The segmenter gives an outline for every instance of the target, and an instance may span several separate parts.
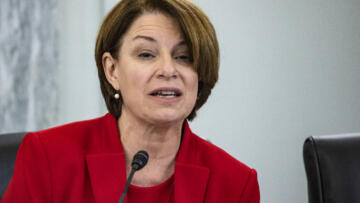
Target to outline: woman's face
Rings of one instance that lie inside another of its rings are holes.
[[[193,69],[188,49],[177,22],[170,17],[159,12],[145,13],[135,20],[129,29],[124,35],[120,49],[118,58],[114,60],[114,69],[113,74],[115,79],[112,85],[121,92],[123,100],[122,111],[122,116],[131,116],[153,124],[169,123],[183,121],[191,112],[196,102],[198,86],[198,75]]]

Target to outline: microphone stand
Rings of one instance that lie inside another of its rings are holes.
[[[128,178],[124,189],[119,201],[119,203],[123,203],[124,200],[131,182],[135,172],[141,169],[146,165],[149,158],[148,153],[145,151],[138,151],[134,156],[132,163],[132,168],[130,174]]]

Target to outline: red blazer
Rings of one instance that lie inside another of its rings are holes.
[[[0,203],[81,203],[117,203],[119,199],[126,181],[125,154],[119,138],[116,119],[109,114],[96,119],[74,123],[26,135],[19,149],[15,166],[13,177]],[[176,203],[198,203],[202,202],[211,203],[260,203],[260,197],[256,171],[238,161],[221,149],[193,134],[185,121],[184,132],[180,149],[176,158],[174,178],[174,198]]]

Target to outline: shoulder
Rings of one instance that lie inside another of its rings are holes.
[[[213,189],[224,193],[237,194],[237,199],[259,198],[259,187],[257,179],[257,171],[232,156],[224,150],[217,146],[191,132],[189,128],[188,140],[189,152],[188,159],[193,163],[197,163],[197,165],[208,168],[210,173],[209,180],[209,188],[213,188]]]
[[[88,120],[74,122],[43,130],[35,132],[30,133],[26,136],[33,137],[37,137],[41,140],[45,142],[49,142],[53,141],[60,142],[65,141],[67,142],[73,140],[75,141],[82,138],[90,136],[92,134],[101,132],[101,127],[105,125],[107,120],[111,117],[108,113],[104,116]]]
[[[65,137],[69,135],[69,134],[73,134],[79,136],[86,133],[91,132],[99,128],[99,126],[103,125],[104,121],[107,119],[108,115],[107,113],[105,116],[100,117],[88,120],[74,122],[43,130],[36,132],[32,134],[36,134],[40,137],[46,139],[51,137],[55,138],[56,137]]]
[[[193,133],[191,137],[196,144],[198,149],[201,156],[202,164],[209,167],[213,172],[216,172],[228,174],[232,174],[231,176],[238,174],[245,177],[249,174],[252,173],[253,169],[247,165],[242,162],[238,160],[221,148],[200,137]]]
[[[23,146],[28,144],[41,146],[45,152],[52,154],[58,153],[64,155],[74,153],[74,155],[78,154],[82,154],[86,152],[89,147],[90,143],[94,143],[96,139],[96,142],[104,133],[105,135],[104,129],[107,130],[106,126],[109,122],[108,120],[114,118],[107,114],[101,117],[89,120],[80,121],[67,124],[35,132],[28,133],[25,137],[23,141]]]
[[[181,156],[181,160],[183,160],[190,164],[193,163],[205,166],[213,170],[218,170],[222,172],[225,170],[229,171],[233,171],[241,172],[241,174],[246,174],[250,172],[251,168],[238,160],[232,156],[224,150],[210,142],[200,137],[191,131],[189,124],[186,122],[184,125],[184,134],[182,139],[181,148],[179,153]]]

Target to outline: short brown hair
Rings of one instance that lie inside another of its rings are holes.
[[[121,115],[122,98],[117,100],[113,97],[116,91],[107,80],[104,71],[102,63],[102,57],[105,52],[109,52],[113,57],[117,58],[119,49],[121,45],[122,37],[136,19],[142,14],[146,12],[153,12],[157,11],[171,16],[179,25],[183,33],[186,42],[189,48],[192,57],[194,70],[197,72],[199,80],[198,93],[198,97],[194,108],[187,119],[191,120],[196,116],[196,112],[206,101],[218,79],[219,59],[219,49],[215,31],[213,26],[203,11],[194,4],[187,0],[121,0],[110,12],[106,17],[101,26],[97,37],[95,51],[95,56],[100,82],[101,89],[105,102],[110,113],[117,118]]]

